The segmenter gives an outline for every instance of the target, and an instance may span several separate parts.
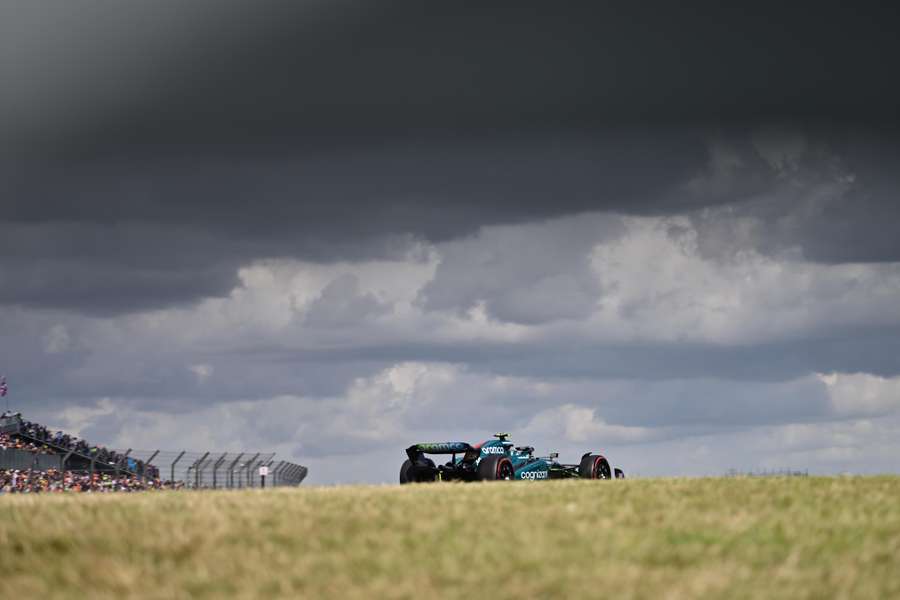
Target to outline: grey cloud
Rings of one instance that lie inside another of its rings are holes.
[[[591,210],[630,214],[686,214],[692,216],[702,253],[720,257],[750,247],[774,256],[798,249],[805,258],[826,262],[889,261],[900,256],[893,225],[897,218],[897,144],[888,137],[845,132],[844,136],[789,126],[805,143],[787,165],[771,164],[754,142],[756,133],[708,133],[703,130],[659,131],[618,130],[599,135],[544,135],[443,141],[430,139],[356,152],[244,160],[209,156],[192,159],[83,161],[7,172],[0,232],[0,275],[17,284],[4,287],[0,302],[71,308],[97,314],[166,306],[225,294],[235,285],[235,268],[261,258],[296,257],[323,262],[402,256],[416,240],[439,242],[477,235],[481,227],[544,220]],[[546,303],[536,299],[557,286],[569,288],[567,314],[583,313],[585,290],[573,278],[551,283],[546,272],[542,279],[548,287],[494,302],[514,320],[526,322]],[[472,294],[474,282],[454,294]],[[554,256],[573,243],[567,239]],[[435,305],[440,284],[434,283]]]
[[[392,309],[388,304],[380,300],[373,294],[360,291],[358,278],[351,274],[344,274],[328,283],[317,298],[305,309],[303,317],[304,323],[314,327],[342,327],[385,314]]]
[[[72,260],[58,259],[42,261],[31,261],[26,264],[2,261],[0,302],[40,308],[74,308],[86,314],[108,314],[124,310],[133,311],[185,303],[199,298],[224,295],[236,285],[236,263],[208,265],[201,269],[173,268],[162,269],[138,268],[122,265],[99,266]]]
[[[591,315],[602,293],[589,261],[591,248],[598,243],[612,240],[624,233],[619,217],[612,215],[583,215],[531,226],[502,227],[483,232],[474,238],[443,245],[442,257],[434,278],[421,290],[420,299],[426,309],[465,312],[483,303],[488,316],[504,321],[526,324],[537,324],[559,319],[581,319]]]
[[[269,359],[299,364],[318,365],[378,358],[389,363],[418,360],[467,364],[479,371],[520,376],[533,376],[551,379],[631,378],[650,381],[684,377],[690,378],[717,377],[738,381],[782,381],[813,372],[865,372],[885,376],[900,375],[900,341],[896,327],[876,331],[859,331],[849,334],[745,345],[729,345],[680,342],[591,344],[565,334],[533,343],[502,343],[481,341],[387,344],[360,344],[353,348],[331,349],[308,349],[270,348],[264,353]]]
[[[875,135],[849,131],[839,132],[813,131],[790,126],[769,131],[766,148],[754,142],[754,134],[742,138],[722,137],[713,145],[709,166],[686,186],[684,191],[696,197],[718,198],[720,202],[709,201],[706,209],[688,212],[698,230],[701,251],[707,256],[723,256],[751,247],[768,254],[798,253],[806,259],[830,263],[853,262],[891,262],[900,260],[900,239],[895,234],[895,225],[900,219],[900,180],[896,174],[900,165],[900,144],[888,134]],[[765,153],[782,155],[775,163]]]
[[[893,57],[900,55],[893,11],[773,6],[744,11],[722,3],[689,13],[678,7],[574,5],[562,10],[539,3],[380,6],[350,2],[162,3],[59,2],[0,6],[0,80],[9,83],[0,94],[0,337],[14,402],[39,418],[54,419],[69,409],[86,411],[85,431],[102,442],[131,439],[155,445],[203,443],[221,448],[273,446],[327,469],[320,481],[395,479],[389,459],[410,436],[472,438],[503,428],[527,429],[533,416],[567,406],[596,411],[588,444],[606,446],[646,473],[700,473],[795,459],[823,469],[896,467],[896,414],[857,409],[852,396],[836,416],[810,373],[857,372],[894,377],[900,374],[900,340],[889,285],[878,286],[871,264],[811,275],[795,265],[898,261],[898,81]],[[615,278],[594,278],[587,253],[598,240],[618,240],[628,215],[676,216],[670,238],[696,245],[714,267],[673,288],[680,306],[656,290],[691,273],[652,269],[665,257],[637,252]],[[269,314],[290,303],[291,289],[250,289],[239,269],[282,257],[336,267],[295,315]],[[419,290],[418,302],[375,291],[352,267],[371,260],[408,260],[414,252],[423,266],[434,252],[442,258],[432,280],[396,285]],[[630,325],[623,336],[587,336],[592,310],[626,283],[636,287],[605,326]],[[790,295],[758,293],[740,260],[758,255],[800,282],[773,277],[762,284],[791,286]],[[384,373],[407,362],[441,366],[409,390]],[[383,471],[369,472],[339,452],[371,451]],[[482,304],[491,323],[459,323],[461,316]],[[560,433],[547,429],[528,442],[556,447]],[[492,339],[495,322],[528,334]],[[714,325],[698,334],[690,329],[705,324],[722,298]],[[574,453],[587,448],[568,442],[558,449]]]
[[[61,420],[75,417],[84,434],[103,443],[115,443],[130,434],[145,443],[147,433],[168,428],[170,448],[202,449],[206,445],[224,450],[266,447],[321,465],[317,481],[394,481],[404,445],[416,440],[483,439],[496,430],[513,431],[516,441],[533,444],[542,451],[559,450],[569,459],[589,450],[600,450],[632,474],[719,474],[731,467],[751,469],[790,467],[830,473],[850,467],[867,472],[890,469],[897,415],[892,412],[874,419],[834,414],[822,394],[823,385],[808,378],[735,390],[733,382],[710,380],[675,380],[649,385],[633,380],[548,382],[537,379],[514,380],[483,375],[441,365],[402,365],[400,369],[422,369],[413,385],[390,383],[384,372],[356,382],[336,398],[274,398],[233,406],[214,406],[175,416],[136,411],[108,402],[67,414]],[[552,415],[556,410],[563,416],[572,408],[581,422],[554,427]],[[362,452],[382,458],[374,463],[354,461],[351,457]],[[635,420],[629,411],[637,401],[646,403],[645,412]],[[679,451],[666,459],[662,448]],[[631,425],[619,424],[624,413]],[[686,416],[678,418],[679,404]]]
[[[604,140],[576,137],[473,141],[474,149],[458,141],[443,145],[426,142],[344,155],[247,160],[200,158],[193,160],[81,162],[8,174],[0,241],[0,264],[9,280],[19,284],[5,287],[0,301],[58,307],[106,314],[186,302],[227,293],[234,284],[235,267],[261,258],[296,257],[325,262],[404,255],[413,240],[441,241],[475,233],[483,225],[540,219],[595,207],[613,207],[632,201],[643,211],[656,211],[661,192],[703,164],[704,143],[695,133],[629,136],[621,132]],[[648,172],[637,179],[631,175],[643,167]]]

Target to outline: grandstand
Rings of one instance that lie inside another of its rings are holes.
[[[107,488],[135,490],[151,487],[211,489],[300,485],[307,473],[306,467],[282,460],[276,461],[274,453],[248,452],[235,453],[227,452],[150,451],[111,449],[91,443],[60,431],[52,432],[43,425],[24,420],[20,414],[6,412],[0,418],[0,472],[19,473],[44,473],[44,481],[76,481],[107,482]]]
[[[158,478],[158,472],[153,466],[124,454],[113,451],[59,431],[53,433],[43,425],[24,420],[19,413],[13,414],[5,413],[0,420],[0,434],[14,443],[13,447],[4,449],[0,465],[9,468],[40,470],[52,469],[96,473],[110,473],[118,476],[125,475],[143,478]]]

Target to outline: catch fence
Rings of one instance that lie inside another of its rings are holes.
[[[208,452],[148,450],[130,450],[129,456],[155,466],[159,469],[159,477],[164,480],[181,481],[187,487],[199,489],[235,489],[299,485],[307,475],[307,468],[289,461],[275,460],[275,453],[247,452]]]

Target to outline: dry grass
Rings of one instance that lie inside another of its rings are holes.
[[[485,595],[534,598],[580,597],[651,598],[900,598],[900,477],[865,478],[722,479],[474,484],[324,488],[231,492],[168,493],[96,496],[0,497],[0,572],[5,590],[22,597],[137,597],[178,598],[263,597],[356,598]]]

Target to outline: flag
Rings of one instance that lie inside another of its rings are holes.
[[[0,397],[4,397],[7,395],[8,389],[5,376],[4,377],[0,377]]]

